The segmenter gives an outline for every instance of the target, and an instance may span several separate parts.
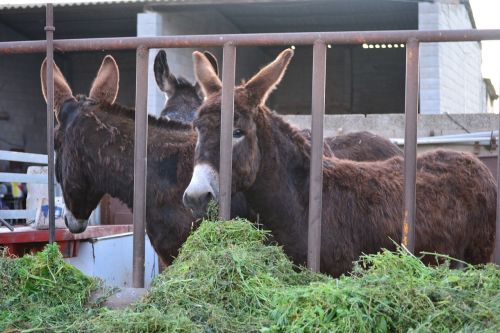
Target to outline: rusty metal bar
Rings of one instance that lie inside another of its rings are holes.
[[[213,47],[222,46],[230,42],[235,46],[251,46],[296,45],[311,45],[317,40],[322,40],[326,43],[345,44],[380,43],[403,43],[410,39],[416,39],[422,42],[452,42],[490,40],[500,40],[500,29],[483,29],[481,30],[431,30],[427,31],[417,30],[384,31],[334,32],[271,33],[267,34],[231,34],[209,35],[194,35],[151,37],[129,37],[56,40],[54,45],[57,51],[93,51],[137,49],[140,45],[150,48],[174,48]],[[0,53],[29,53],[44,52],[46,47],[46,41],[17,41],[13,42],[0,42]]]
[[[416,162],[417,122],[418,110],[419,88],[419,41],[415,39],[411,39],[407,41],[406,52],[406,76],[405,99],[405,132],[404,155],[404,202],[403,225],[402,243],[409,251],[414,252],[415,240],[416,195]]]
[[[321,237],[322,209],[322,200],[323,178],[322,166],[323,148],[323,124],[325,109],[326,58],[327,47],[324,41],[319,40],[314,42],[313,51],[312,84],[312,98],[311,111],[312,115],[311,124],[312,141],[311,146],[310,177],[309,200],[308,225],[308,242],[307,265],[313,271],[320,272]]]
[[[134,151],[134,184],[133,207],[133,288],[144,288],[145,258],[145,231],[146,209],[146,189],[147,167],[147,147],[148,125],[147,102],[147,94],[148,84],[147,80],[148,74],[148,60],[149,52],[147,47],[139,46],[136,52],[136,86],[135,109],[135,128]]]
[[[222,85],[221,108],[221,129],[220,152],[220,170],[219,189],[220,201],[219,217],[222,221],[230,219],[231,196],[232,158],[232,138],[234,115],[234,96],[235,76],[236,48],[232,43],[224,44],[223,51]]]
[[[500,265],[500,131],[499,132],[499,139],[497,142],[497,147],[498,152],[497,157],[497,195],[496,216],[495,246],[494,253],[494,262],[498,265]],[[500,100],[499,105],[498,128],[500,129]]]
[[[53,68],[53,35],[55,29],[53,25],[53,5],[49,2],[46,6],[46,24],[44,29],[46,32],[46,54],[48,66],[47,67],[46,83],[47,87],[47,143],[48,165],[48,203],[49,209],[48,213],[49,221],[49,243],[53,243],[55,240],[55,193],[54,175],[55,171],[54,162],[54,91]]]

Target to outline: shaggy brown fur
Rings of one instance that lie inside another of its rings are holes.
[[[235,88],[235,115],[234,126],[244,137],[233,149],[233,191],[243,191],[251,206],[261,215],[264,226],[272,231],[274,237],[296,264],[305,264],[307,251],[309,171],[311,144],[294,128],[264,105],[267,95],[278,84],[293,54],[292,50],[287,50],[249,81],[252,85],[243,85]],[[333,157],[323,157],[323,199],[321,257],[321,271],[336,276],[349,271],[360,254],[378,252],[381,248],[394,249],[393,241],[401,242],[403,211],[403,159],[398,156],[384,161],[372,162],[359,162],[343,160]],[[495,235],[495,217],[496,187],[494,179],[487,167],[472,155],[450,151],[438,150],[418,156],[417,172],[416,253],[423,251],[438,252],[475,264],[488,262],[493,250]],[[212,92],[199,110],[199,115],[194,124],[201,136],[195,154],[195,163],[205,163],[218,170],[220,112],[221,91]],[[203,79],[211,76],[204,73],[208,68],[201,54],[194,53],[195,69],[201,85],[218,86],[212,82],[204,83]],[[186,190],[185,197],[191,194]]]
[[[364,131],[359,132],[353,132],[348,134],[325,138],[324,155],[332,157],[334,154],[336,158],[358,161],[373,161],[384,160],[394,156],[403,156],[403,151],[389,140],[378,135]],[[310,142],[311,138],[311,131],[308,129],[304,129],[299,132],[306,137]]]
[[[134,131],[134,110],[113,103],[119,88],[106,79],[116,82],[118,69],[111,57],[107,56],[103,62],[105,76],[98,75],[91,89],[92,95],[88,97],[82,95],[74,97],[60,70],[54,64],[55,88],[57,98],[56,103],[59,107],[55,109],[58,121],[55,131],[56,169],[56,177],[62,188],[66,206],[77,219],[86,220],[101,198],[106,193],[123,201],[129,208],[133,209]],[[169,263],[187,237],[193,226],[193,217],[190,211],[182,205],[181,197],[191,177],[196,134],[190,125],[179,122],[148,117],[148,150],[146,212],[146,231],[154,248],[165,263]],[[246,217],[246,202],[235,198],[231,214]],[[42,88],[45,92],[45,70],[46,62],[43,63],[41,72]]]
[[[123,201],[129,208],[133,209],[133,191],[134,111],[120,106],[103,103],[92,103],[84,96],[78,96],[76,102],[68,102],[64,104],[73,115],[70,123],[61,123],[56,129],[56,149],[57,157],[56,164],[57,180],[61,184],[66,205],[76,218],[87,219],[105,192]],[[193,163],[193,153],[196,137],[190,126],[171,121],[156,119],[150,116],[148,132],[148,150],[146,212],[146,230],[153,246],[164,262],[169,263],[187,237],[192,227],[193,218],[189,210],[181,205],[181,196],[191,176]]]

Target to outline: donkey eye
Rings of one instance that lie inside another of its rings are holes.
[[[241,138],[244,134],[244,132],[240,129],[235,129],[233,132],[233,138],[237,138],[235,139]]]

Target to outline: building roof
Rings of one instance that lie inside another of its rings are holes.
[[[277,3],[282,2],[296,2],[302,0],[96,0],[92,1],[76,0],[52,0],[54,7],[86,6],[95,5],[124,4],[137,3],[147,5],[199,5],[222,4],[232,4],[255,3],[268,3],[273,2]],[[26,0],[22,0],[10,3],[8,2],[0,4],[0,9],[38,8],[45,7],[47,0],[32,0],[29,2]],[[308,0],[312,2],[317,0]]]

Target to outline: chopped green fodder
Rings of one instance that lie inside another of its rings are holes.
[[[493,265],[477,267],[468,266],[463,270],[453,270],[444,265],[437,267],[426,267],[416,258],[402,249],[362,257],[356,265],[352,275],[334,279],[297,268],[286,258],[280,247],[266,245],[267,233],[241,219],[225,222],[204,221],[185,243],[173,265],[155,279],[151,290],[142,300],[125,310],[117,310],[86,308],[82,305],[93,281],[73,274],[73,270],[68,272],[63,284],[40,289],[39,297],[48,305],[37,307],[34,303],[31,312],[40,316],[52,306],[64,306],[59,317],[51,317],[48,325],[44,317],[36,326],[30,317],[19,312],[10,320],[7,312],[0,312],[0,333],[4,327],[34,327],[40,331],[93,332],[500,332],[500,270]],[[19,266],[6,265],[3,259],[0,274],[10,280],[19,273]],[[22,288],[8,294],[11,300],[9,304],[16,309],[22,307],[15,302],[26,294],[23,283]],[[52,299],[56,295],[76,295],[80,295],[74,298],[64,296],[60,301]],[[25,316],[19,322],[12,321],[21,315]],[[71,281],[78,286],[73,288]]]
[[[304,271],[295,271],[293,266],[284,254],[280,247],[264,245],[267,233],[242,220],[225,222],[203,222],[196,232],[187,240],[174,264],[155,280],[150,292],[133,310],[107,312],[98,320],[93,321],[90,330],[97,332],[108,332],[126,330],[137,332],[155,332],[165,330],[172,332],[245,332],[258,331],[261,327],[272,324],[268,316],[274,295],[280,290],[293,286],[307,284],[312,281],[324,281],[329,280],[325,276]],[[116,318],[111,325],[110,318]]]
[[[23,331],[27,332],[42,331],[50,332],[67,331],[71,329],[72,322],[76,321],[82,314],[92,310],[86,308],[84,304],[90,292],[98,287],[97,281],[86,276],[71,265],[65,262],[56,245],[48,245],[43,251],[33,255],[27,255],[21,258],[13,259],[7,257],[4,253],[0,253],[0,332],[12,332]]]
[[[395,253],[385,251],[379,254],[362,257],[356,266],[352,276],[326,282],[291,288],[278,295],[273,302],[271,317],[275,323],[266,331],[271,332],[500,332],[500,270],[493,265],[475,268],[471,266],[463,270],[449,269],[447,265],[432,268],[424,266],[421,261],[402,249]]]

